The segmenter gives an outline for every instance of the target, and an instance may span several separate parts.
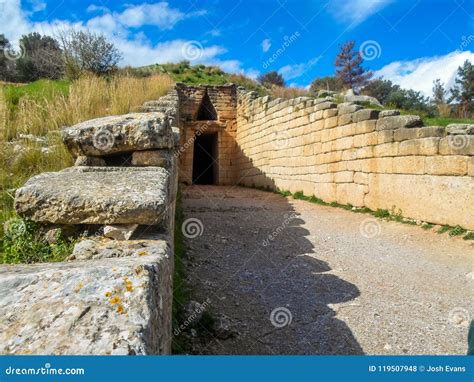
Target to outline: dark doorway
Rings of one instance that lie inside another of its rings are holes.
[[[194,145],[193,168],[193,184],[216,184],[217,178],[216,170],[217,166],[216,160],[217,158],[217,133],[212,134],[206,134],[197,136]]]
[[[197,117],[196,120],[202,121],[209,120],[217,120],[217,112],[208,95],[207,90],[201,102],[197,113]]]

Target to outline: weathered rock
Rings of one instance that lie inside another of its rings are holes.
[[[72,253],[68,260],[86,260],[106,258],[131,257],[156,256],[166,251],[167,245],[165,241],[159,240],[148,240],[142,239],[138,240],[118,241],[96,238],[91,239],[85,239],[80,241],[76,244]]]
[[[150,167],[143,169],[132,167],[115,168],[111,167],[75,167],[54,173],[44,173],[32,178],[21,188],[17,190],[15,200],[15,208],[20,215],[37,222],[60,224],[134,224],[151,225],[160,223],[167,208],[169,173],[164,168]]]
[[[356,111],[353,116],[353,121],[355,122],[359,122],[367,120],[377,119],[379,115],[380,111],[375,109],[364,109],[362,110]]]
[[[381,110],[379,116],[381,118],[383,118],[391,116],[396,116],[400,115],[400,111],[398,110]]]
[[[398,116],[392,116],[381,118],[377,121],[377,125],[376,130],[393,130],[401,128],[406,128],[419,127],[423,125],[421,118],[419,116],[411,115],[402,115]]]
[[[474,125],[472,124],[449,124],[446,128],[447,134],[450,135],[474,135]]]
[[[121,241],[124,240],[129,240],[134,233],[138,227],[138,224],[128,224],[126,225],[106,225],[104,228],[104,236],[113,239]]]
[[[382,107],[382,104],[374,97],[362,95],[345,95],[344,97],[344,101],[347,102],[351,102],[361,104],[370,104]]]
[[[338,107],[338,115],[342,115],[352,113],[359,110],[363,108],[362,106],[349,102],[343,102],[345,103],[338,104],[337,109]]]
[[[171,345],[171,313],[172,291],[171,283],[172,257],[165,244],[154,255],[109,259],[37,265],[0,266],[0,354],[75,354],[79,355],[134,354],[169,354]]]
[[[111,116],[88,121],[63,129],[62,134],[64,142],[72,154],[76,156],[82,155],[93,156],[105,156],[110,154],[152,149],[169,149],[174,147],[174,140],[173,133],[166,115],[162,113],[152,112],[154,113],[135,113],[119,116]]]
[[[145,151],[137,151],[132,154],[132,166],[145,166],[168,167],[170,164],[170,155],[169,151],[161,150],[149,150]]]
[[[74,164],[76,166],[97,166],[101,167],[106,166],[106,163],[104,159],[99,157],[85,156],[80,155],[82,156],[78,156]]]

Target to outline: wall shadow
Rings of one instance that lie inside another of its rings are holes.
[[[199,354],[300,354],[351,355],[364,354],[363,350],[348,325],[338,317],[330,305],[352,301],[360,295],[357,286],[331,273],[331,268],[327,262],[318,258],[318,250],[310,239],[311,233],[304,227],[305,221],[286,198],[274,193],[235,186],[191,186],[186,188],[183,194],[184,218],[199,218],[204,228],[202,235],[185,241],[188,248],[185,266],[194,299],[200,302],[210,300],[209,310],[214,315],[227,317],[231,325],[231,335],[224,339],[215,329],[203,328],[198,339],[191,339],[190,353]],[[252,165],[246,170],[255,180],[252,185],[272,190],[276,189],[275,183],[260,170]],[[238,148],[237,157],[252,163]]]

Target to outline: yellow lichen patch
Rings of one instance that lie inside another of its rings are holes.
[[[74,292],[77,293],[84,287],[84,284],[81,282],[79,282],[74,288]]]
[[[148,252],[144,251],[140,251],[138,254],[138,256],[148,256],[149,254]]]
[[[113,305],[120,304],[121,302],[121,301],[120,297],[116,296],[113,296],[109,301],[109,303]]]
[[[117,313],[122,314],[125,312],[124,309],[125,308],[121,305],[118,305],[117,308]]]
[[[112,296],[112,292],[108,291],[105,293],[106,298],[107,297],[108,298]]]
[[[133,286],[131,285],[126,285],[126,290],[129,292],[133,291]]]

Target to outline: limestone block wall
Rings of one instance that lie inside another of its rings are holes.
[[[461,225],[469,229],[474,229],[474,125],[462,125],[443,127],[423,127],[420,118],[416,116],[402,116],[396,111],[383,111],[366,109],[351,103],[336,104],[333,99],[312,99],[303,97],[287,100],[258,97],[255,93],[239,90],[237,106],[237,130],[236,134],[238,183],[244,185],[303,192],[307,195],[313,195],[327,202],[335,202],[373,209],[395,209],[402,212],[403,216],[439,224]]]

